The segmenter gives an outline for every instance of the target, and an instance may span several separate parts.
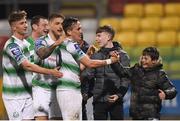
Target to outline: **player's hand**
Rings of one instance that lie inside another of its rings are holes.
[[[163,90],[159,89],[158,92],[159,90],[159,98],[162,100],[164,100],[166,96]]]
[[[60,67],[55,67],[57,68],[51,69],[51,75],[55,76],[53,77],[61,78],[63,75],[63,73],[59,71]]]
[[[60,37],[58,37],[60,38],[55,41],[55,45],[58,46],[66,39],[66,36],[64,32],[63,33]]]
[[[118,62],[120,58],[120,56],[118,52],[117,51],[113,51],[109,54],[111,55],[110,60],[111,58],[112,63]]]
[[[88,49],[86,53],[89,57],[95,53],[96,49],[96,47],[92,45],[91,45]]]
[[[111,95],[108,97],[108,101],[111,103],[113,103],[117,101],[119,97],[117,96],[119,95]]]

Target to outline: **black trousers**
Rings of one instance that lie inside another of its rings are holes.
[[[94,117],[95,120],[108,120],[106,119],[115,120],[123,120],[124,115],[123,110],[123,104],[121,103],[113,103],[99,102],[95,102],[94,104],[93,102]]]
[[[87,120],[87,112],[86,107],[87,101],[83,100],[82,103],[82,118],[83,120]]]

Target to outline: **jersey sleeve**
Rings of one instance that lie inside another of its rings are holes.
[[[18,44],[14,43],[11,43],[7,45],[6,50],[7,54],[11,56],[17,63],[19,65],[26,59],[27,59],[25,55],[24,55],[22,50]]]
[[[37,52],[40,48],[48,46],[47,45],[47,44],[44,38],[40,38],[36,40],[35,43],[35,51]]]
[[[79,45],[79,44],[74,42],[73,44],[73,42],[69,42],[67,46],[67,51],[69,51],[76,60],[79,60],[86,55],[81,49]]]

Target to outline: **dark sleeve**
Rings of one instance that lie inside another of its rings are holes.
[[[86,94],[88,97],[89,99],[93,94],[92,93],[94,85],[95,78],[90,78],[92,79],[88,78],[84,78],[83,80],[82,78],[81,86],[81,90],[82,94]]]
[[[94,75],[95,69],[93,68],[87,68],[81,72],[81,80],[93,80],[94,79]]]
[[[173,84],[169,79],[167,75],[164,71],[160,71],[159,76],[159,85],[160,89],[164,91],[166,95],[166,99],[172,99],[177,95],[177,91],[174,85]]]
[[[131,75],[130,66],[129,68],[130,64],[130,59],[128,55],[126,54],[128,53],[121,52],[120,55],[120,61],[116,63],[111,64],[111,67],[114,72],[115,74],[116,72],[116,76],[117,74],[120,78],[125,77],[129,78]]]
[[[122,83],[121,84],[119,88],[118,93],[117,92],[118,97],[123,98],[128,90],[129,85],[130,81],[128,78],[121,78]]]
[[[128,74],[128,69],[130,65],[130,61],[129,57],[126,52],[122,51],[120,53],[120,58],[121,58],[119,62],[113,65],[112,63],[111,67],[118,77],[120,78],[121,82],[119,89],[119,92],[116,94],[121,98],[123,98],[127,91],[129,86],[130,81],[127,74]]]
[[[81,80],[81,89],[82,95],[84,100],[86,100],[91,97],[92,97],[93,94],[92,94],[94,83],[94,78],[92,78],[92,80],[87,79],[89,78],[85,78]]]
[[[81,73],[81,77],[84,81],[84,79],[92,80],[94,78],[95,72],[95,68],[85,68]],[[94,54],[89,58],[94,59],[96,59],[96,57],[97,59],[96,54]]]
[[[92,91],[94,83],[95,77],[95,68],[88,68],[84,69],[81,73],[81,77],[80,75],[82,81],[81,88],[82,93],[84,93],[88,94],[89,97],[93,95],[89,93],[93,92]],[[90,57],[93,58],[94,58],[94,56]]]
[[[130,59],[126,52],[122,51],[118,54],[120,54],[120,62],[123,66],[128,67],[130,66]]]

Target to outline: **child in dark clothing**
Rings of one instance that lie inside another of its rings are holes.
[[[147,120],[160,119],[160,115],[161,107],[162,100],[168,99],[172,99],[176,96],[177,92],[174,85],[172,83],[168,78],[167,74],[165,72],[162,68],[162,63],[161,63],[158,50],[154,47],[148,47],[143,50],[142,55],[140,58],[139,64],[135,64],[133,67],[129,68],[125,68],[119,63],[115,63],[111,65],[111,67],[114,71],[115,73],[121,77],[124,76],[128,77],[131,81],[131,93],[130,110],[129,108],[131,118],[137,120]]]

